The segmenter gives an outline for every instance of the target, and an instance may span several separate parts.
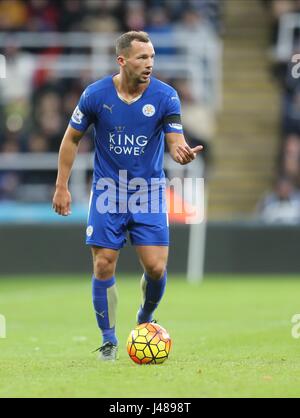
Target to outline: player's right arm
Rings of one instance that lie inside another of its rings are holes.
[[[76,157],[80,140],[85,133],[75,129],[69,125],[66,131],[61,144],[59,152],[58,163],[58,172],[55,191],[53,199],[53,208],[58,215],[67,216],[71,214],[71,195],[69,191],[68,184],[71,173],[72,167]]]
[[[73,113],[68,127],[66,131],[60,147],[58,162],[58,173],[55,193],[53,199],[53,208],[58,215],[67,216],[71,213],[71,195],[68,188],[68,184],[73,164],[77,155],[79,142],[90,125],[94,121],[93,104],[90,99],[90,88],[88,87],[82,94],[78,104]]]

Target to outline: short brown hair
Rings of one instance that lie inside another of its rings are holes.
[[[118,56],[122,54],[122,53],[126,53],[131,47],[131,45],[132,41],[137,40],[137,41],[146,43],[151,42],[149,36],[146,32],[140,31],[130,31],[123,34],[117,39],[116,44],[116,55]]]

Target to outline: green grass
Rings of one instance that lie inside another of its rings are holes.
[[[99,345],[98,331],[91,304],[91,292],[89,277],[52,277],[18,278],[10,277],[0,279],[0,313],[6,316],[7,324],[7,339],[0,339],[0,397],[168,397],[300,397],[300,340],[291,338],[291,317],[299,312],[300,278],[279,277],[208,277],[202,285],[189,285],[178,277],[170,276],[166,295],[156,315],[160,322],[169,332],[173,340],[173,348],[169,359],[162,365],[138,366],[128,358],[125,346],[127,336],[135,324],[135,316],[139,301],[139,278],[118,275],[118,285],[120,300],[118,312],[118,333],[120,345],[120,360],[112,364],[98,362],[95,355],[90,352]]]

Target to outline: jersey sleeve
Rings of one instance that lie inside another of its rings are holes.
[[[175,89],[169,97],[166,106],[166,111],[163,120],[163,127],[164,133],[176,133],[183,134],[183,128],[181,120],[181,105],[179,97]]]
[[[94,122],[94,116],[91,99],[88,89],[86,89],[83,93],[71,117],[70,121],[70,125],[75,129],[83,132],[87,130],[90,125]]]

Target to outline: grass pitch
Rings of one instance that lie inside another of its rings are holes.
[[[173,341],[173,348],[169,359],[162,365],[138,366],[129,359],[125,346],[127,336],[135,324],[135,316],[140,300],[138,277],[122,276],[118,274],[119,303],[117,328],[120,346],[120,360],[110,364],[98,362],[91,351],[101,344],[91,303],[91,284],[88,276],[66,277],[12,277],[0,279],[0,314],[5,315],[7,323],[7,339],[0,339],[0,397],[131,397],[135,398],[150,397],[160,398],[169,397],[300,397],[300,340],[291,337],[291,317],[300,311],[299,301],[300,287],[300,278],[278,277],[207,277],[202,285],[188,285],[183,278],[170,276],[166,295],[156,314],[158,320],[169,332]]]

